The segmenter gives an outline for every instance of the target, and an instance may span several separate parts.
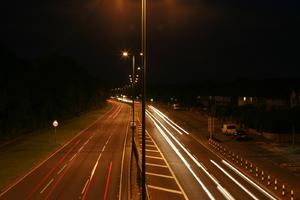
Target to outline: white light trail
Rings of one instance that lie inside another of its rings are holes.
[[[235,179],[227,172],[220,166],[214,161],[213,160],[209,160],[218,168],[226,175],[235,183],[243,190],[254,199],[256,200],[260,200],[258,198],[247,189]]]
[[[278,200],[275,198],[270,194],[264,190],[259,186],[243,174],[238,170],[228,163],[227,161],[223,160],[222,161],[223,163],[231,169],[245,180],[255,187],[264,194],[264,195],[273,200]]]
[[[163,119],[169,124],[167,121],[168,121],[178,128],[178,129],[174,128],[176,130],[181,134],[183,133],[178,130],[179,129],[182,131],[188,135],[189,135],[189,133],[174,122],[164,114],[160,111],[154,107],[153,106],[149,106],[152,110],[156,112],[160,117],[161,115],[162,120]]]
[[[191,168],[187,161],[186,160],[179,151],[174,144],[167,136],[165,133],[155,121],[149,114],[147,111],[146,113],[148,116],[153,122],[155,126],[159,131],[161,134],[169,144],[175,152],[183,162],[194,177],[206,193],[209,197],[211,200],[215,200],[215,199],[204,184],[200,179],[194,172]]]
[[[203,164],[198,161],[181,143],[176,139],[170,131],[167,130],[165,126],[162,126],[164,125],[148,111],[147,112],[148,116],[154,118],[164,129],[173,139],[184,151],[195,163],[195,164],[203,170],[208,176],[217,186],[217,187],[219,190],[223,195],[226,199],[230,200],[234,200],[234,199],[225,188],[223,188],[220,184],[216,179],[216,178],[211,175],[203,165]],[[155,120],[154,122],[156,123]]]

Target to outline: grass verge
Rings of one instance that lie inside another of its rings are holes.
[[[4,187],[9,184],[17,178],[24,174],[37,164],[43,160],[62,145],[68,141],[78,133],[87,127],[101,116],[110,109],[111,105],[107,103],[107,105],[97,110],[86,113],[79,117],[74,118],[63,123],[57,128],[56,135],[54,135],[54,129],[50,128],[36,131],[28,136],[10,144],[0,148],[0,189]]]

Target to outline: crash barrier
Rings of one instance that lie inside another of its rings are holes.
[[[251,162],[246,159],[245,160],[242,156],[235,153],[227,148],[223,147],[220,143],[212,139],[209,139],[208,142],[211,147],[216,151],[220,153],[228,161],[230,161],[237,166],[244,171],[245,171],[257,180],[264,184],[276,193],[278,196],[285,197],[287,197],[283,199],[288,199],[295,200],[296,198],[294,191],[294,190],[282,181],[275,177],[256,166]],[[281,184],[281,190],[278,186],[280,186]],[[287,191],[291,191],[289,192],[287,194]]]

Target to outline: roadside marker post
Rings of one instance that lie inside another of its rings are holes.
[[[282,196],[286,195],[285,194],[285,185],[283,183],[282,188]]]

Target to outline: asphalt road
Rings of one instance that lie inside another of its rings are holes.
[[[130,108],[128,105],[111,101],[113,105],[112,109],[85,130],[77,134],[71,141],[55,152],[48,158],[6,190],[0,194],[0,199],[10,200],[49,199],[127,199],[128,186],[127,183],[129,160],[127,159],[130,146],[126,145],[128,133],[128,127],[130,116]]]
[[[153,107],[147,107],[147,126],[146,128],[150,138],[154,141],[158,149],[164,156],[167,163],[166,166],[173,171],[173,175],[182,191],[186,196],[182,195],[176,199],[238,199],[279,199],[265,188],[250,179],[245,178],[242,173],[231,164],[225,161],[195,138],[176,124],[172,122],[158,110]],[[171,178],[166,176],[160,176],[160,180],[150,182],[152,179],[165,174],[165,165],[155,167],[155,175],[152,174],[154,164],[151,167],[146,165],[147,181],[149,193],[155,199],[170,199],[170,195],[174,195],[173,186],[167,182]],[[147,151],[152,149],[146,146],[146,155],[152,155],[155,152]],[[160,194],[158,198],[157,197],[158,192]],[[152,187],[153,185],[158,187]]]

